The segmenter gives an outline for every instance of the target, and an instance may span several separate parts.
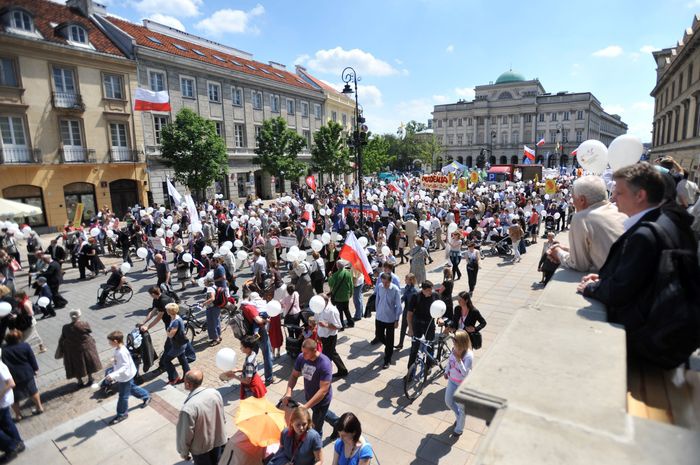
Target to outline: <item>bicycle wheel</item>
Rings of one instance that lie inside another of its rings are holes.
[[[404,380],[404,391],[407,398],[412,401],[416,399],[421,393],[425,384],[427,376],[427,372],[424,359],[419,356],[413,364],[409,367],[408,372]]]
[[[186,329],[185,330],[187,339],[192,343],[194,342],[194,338],[196,333],[194,326],[188,322],[186,325]]]
[[[119,303],[125,303],[130,301],[133,295],[133,291],[130,287],[122,286],[114,291],[113,296],[113,300]]]
[[[452,336],[448,336],[441,340],[439,347],[439,351],[438,364],[441,370],[444,371],[447,365],[447,363],[454,347],[454,342]]]

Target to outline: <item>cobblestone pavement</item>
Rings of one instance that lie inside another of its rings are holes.
[[[68,265],[62,291],[70,304],[59,312],[59,317],[39,321],[38,329],[49,351],[38,355],[40,370],[38,381],[47,413],[26,418],[17,424],[21,433],[32,447],[20,456],[19,463],[117,463],[116,456],[102,462],[79,450],[103,453],[111,448],[99,448],[105,439],[125,442],[128,447],[117,455],[134,463],[161,464],[177,463],[179,459],[174,451],[174,417],[184,398],[184,388],[165,386],[166,375],[146,374],[144,386],[156,395],[156,401],[147,409],[134,411],[128,421],[114,427],[107,427],[106,422],[115,412],[115,395],[103,400],[88,389],[77,390],[75,380],[65,380],[62,362],[54,359],[53,354],[62,325],[68,322],[67,310],[74,307],[82,308],[84,319],[91,324],[102,360],[106,361],[112,356],[105,335],[115,329],[127,331],[143,319],[150,304],[146,291],[155,281],[155,272],[143,272],[143,261],[136,259],[134,269],[128,276],[136,293],[130,303],[99,309],[93,308],[99,284],[107,279],[103,276],[89,281],[77,281],[77,272]],[[414,403],[408,403],[403,393],[401,378],[406,370],[408,347],[393,356],[395,361],[388,370],[381,370],[383,347],[368,345],[374,334],[373,319],[365,319],[339,335],[338,350],[350,371],[349,377],[334,383],[333,409],[337,414],[350,410],[357,414],[382,463],[409,464],[437,463],[464,464],[470,460],[486,427],[480,420],[468,416],[466,432],[458,439],[449,438],[454,415],[444,405],[444,380],[438,380],[431,384]],[[541,242],[530,247],[520,263],[512,264],[495,257],[483,260],[474,297],[475,304],[487,320],[488,326],[483,332],[483,349],[476,353],[477,369],[479,356],[485,352],[518,308],[534,301],[538,294],[540,276],[536,269],[541,251]],[[229,329],[223,333],[223,345],[208,349],[206,334],[200,334],[194,343],[199,357],[192,366],[204,370],[206,384],[220,390],[225,399],[231,432],[235,431],[233,416],[238,405],[238,386],[218,381],[219,370],[213,361],[217,350],[223,347],[240,347]],[[277,382],[270,387],[268,396],[273,402],[283,396],[292,361],[284,354],[274,363]],[[434,263],[428,266],[428,278],[437,283],[441,281],[444,252],[433,252]],[[156,348],[162,347],[164,336],[163,326],[153,327],[152,337]],[[181,294],[183,301],[198,299],[201,289],[191,288]],[[455,284],[454,295],[467,288],[466,274]],[[137,440],[131,427],[143,424],[151,425],[140,432]],[[154,454],[142,442],[164,450],[162,455]],[[398,266],[397,275],[404,276],[408,271],[408,265]],[[332,455],[332,446],[327,446],[325,463]],[[566,243],[566,234],[560,234],[559,240]]]

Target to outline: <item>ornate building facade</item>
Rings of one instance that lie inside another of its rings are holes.
[[[583,140],[598,139],[607,145],[618,135],[626,133],[627,126],[618,115],[611,115],[604,111],[599,100],[589,92],[576,93],[560,92],[553,94],[547,93],[538,79],[528,80],[520,74],[510,70],[500,75],[494,83],[475,87],[474,101],[461,100],[455,103],[436,105],[432,114],[432,130],[443,148],[442,155],[436,156],[433,167],[439,167],[454,160],[469,166],[482,166],[487,162],[491,164],[521,163],[523,159],[523,144],[536,150],[536,162],[549,166],[571,166],[576,164],[575,156],[569,155]],[[535,145],[543,139],[544,145]]]

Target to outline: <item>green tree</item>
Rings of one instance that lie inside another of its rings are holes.
[[[441,144],[433,134],[425,135],[420,142],[418,159],[421,161],[423,169],[426,171],[432,171],[433,165],[433,161],[437,156],[441,154],[443,149]]]
[[[394,164],[395,160],[395,155],[391,153],[392,144],[392,140],[397,138],[389,135],[371,137],[363,150],[362,158],[363,162],[362,169],[364,175],[375,174]]]
[[[327,125],[322,126],[314,135],[314,144],[311,150],[311,164],[313,169],[321,173],[321,178],[325,173],[337,175],[349,173],[353,170],[350,163],[350,153],[345,143],[345,138],[342,125],[333,121],[329,121]]]
[[[277,174],[287,179],[295,180],[307,173],[306,165],[297,160],[297,156],[306,145],[306,140],[294,130],[287,127],[286,121],[280,117],[264,121],[257,139],[258,146],[255,150],[256,155],[252,161],[255,165],[260,165],[262,169],[271,174]]]
[[[165,165],[173,169],[175,173],[175,179],[186,186],[193,192],[200,192],[210,186],[214,181],[223,177],[228,173],[228,159],[225,142],[216,132],[215,124],[211,121],[200,116],[188,108],[183,108],[177,115],[174,122],[163,127],[161,134],[161,156]]]

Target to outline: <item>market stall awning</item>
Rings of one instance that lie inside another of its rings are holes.
[[[7,199],[0,198],[0,217],[9,218],[32,216],[43,214],[41,208]]]
[[[441,171],[443,174],[447,174],[451,172],[455,172],[460,171],[462,172],[467,170],[466,166],[456,161],[452,161],[452,162],[442,168]]]
[[[512,167],[508,166],[494,166],[490,168],[489,168],[488,172],[489,174],[494,173],[504,173],[509,174],[513,172]]]

